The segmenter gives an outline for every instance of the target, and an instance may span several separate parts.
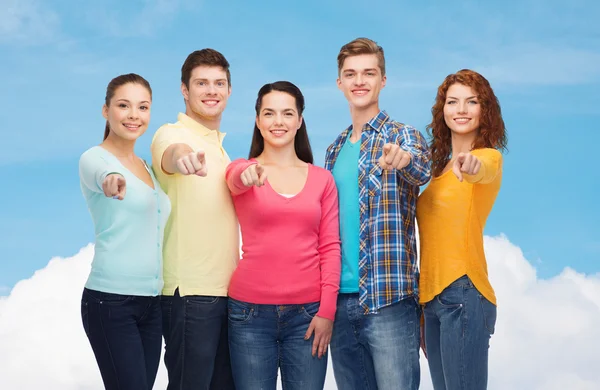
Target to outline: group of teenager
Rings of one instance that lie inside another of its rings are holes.
[[[135,142],[148,129],[153,95],[148,81],[136,74],[120,75],[109,82],[102,111],[106,124],[103,142],[82,154],[79,165],[81,187],[95,226],[95,254],[81,300],[81,317],[106,389],[152,390],[164,344],[169,390],[206,389],[275,389],[279,372],[283,389],[311,390],[324,388],[329,350],[338,389],[418,389],[420,382],[419,348],[426,354],[435,390],[475,390],[487,388],[489,342],[496,322],[496,299],[488,278],[482,232],[502,183],[502,153],[507,141],[499,103],[486,78],[471,69],[449,75],[438,88],[432,113],[429,144],[418,129],[394,120],[379,105],[379,94],[386,84],[384,50],[369,38],[358,38],[343,46],[339,52],[337,85],[349,103],[351,123],[327,149],[324,168],[315,166],[304,115],[305,101],[299,88],[286,80],[266,84],[258,91],[254,129],[248,158],[231,162],[223,146],[220,122],[233,87],[227,59],[213,48],[191,52],[181,68],[181,90],[186,106],[174,124],[165,124],[155,132],[151,145],[152,165],[135,155]]]

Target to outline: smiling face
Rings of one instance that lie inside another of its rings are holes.
[[[477,95],[472,88],[459,83],[455,83],[449,87],[446,93],[446,98],[444,106],[444,119],[446,124],[453,134],[460,135],[475,134],[479,131],[481,111],[481,106]]]
[[[375,54],[365,54],[347,57],[342,65],[337,83],[338,87],[344,94],[352,109],[365,110],[378,106],[379,93],[385,86],[386,80],[386,76],[383,75],[379,66],[379,60]]]
[[[265,146],[278,147],[289,146],[294,147],[294,142],[296,134],[302,123],[302,116],[299,114],[295,98],[291,95],[287,93],[278,91],[273,91],[263,96],[260,111],[256,119],[256,124],[265,142]]]
[[[193,118],[202,122],[208,122],[219,121],[223,112],[226,107],[228,99],[231,93],[231,89],[227,79],[227,73],[223,68],[216,66],[198,66],[192,70],[189,82],[189,87],[182,83],[181,88],[186,104],[186,113]]]
[[[116,89],[108,105],[104,105],[102,110],[104,118],[108,121],[111,135],[127,140],[133,141],[140,137],[147,130],[150,119],[151,98],[150,91],[145,87],[136,83],[126,83]]]

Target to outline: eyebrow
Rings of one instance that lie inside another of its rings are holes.
[[[262,109],[263,113],[265,111],[275,112],[277,110],[270,108],[264,108]],[[291,108],[287,108],[282,110],[284,112],[290,111],[295,113],[296,111],[295,109]]]
[[[121,98],[123,99],[117,99],[117,102],[121,101],[129,103],[132,103],[127,99]],[[138,102],[141,103],[151,103],[148,101],[140,101],[142,102]]]
[[[368,68],[361,70],[366,72],[370,71],[377,71],[377,69],[375,68]],[[344,68],[343,73],[350,72],[356,72],[356,70],[354,69],[345,69]]]
[[[466,98],[467,100],[470,99],[478,98],[478,96],[476,95],[472,96]],[[460,99],[455,97],[449,96],[446,98],[449,99],[459,100]]]
[[[207,78],[203,78],[199,77],[192,80],[192,82],[197,81],[211,81],[211,80]],[[227,81],[227,79],[225,78],[220,78],[218,79],[213,80],[215,81]]]

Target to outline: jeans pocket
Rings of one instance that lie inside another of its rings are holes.
[[[483,296],[484,295],[479,295],[481,305],[483,314],[484,324],[488,332],[493,335],[495,331],[495,326],[497,314],[497,307]]]
[[[464,292],[462,287],[451,287],[445,289],[435,298],[440,305],[445,308],[453,308],[462,307],[465,299]]]
[[[300,312],[311,321],[314,318],[318,311],[320,307],[320,302],[314,302],[316,303],[311,303],[305,304],[300,306]]]
[[[84,292],[84,296],[86,296],[94,301],[99,304],[109,306],[121,306],[133,300],[133,296],[129,295],[124,295],[112,293],[107,293],[95,290],[85,289]]]
[[[229,298],[228,303],[228,319],[231,325],[242,324],[248,322],[252,315],[254,311],[253,305],[243,302],[239,301]]]
[[[194,305],[209,305],[214,304],[218,302],[220,297],[216,296],[187,296],[184,298],[186,303]]]

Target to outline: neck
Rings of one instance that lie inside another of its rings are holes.
[[[198,114],[188,107],[186,105],[186,115],[210,130],[218,130],[220,127],[221,118],[221,114],[216,117],[212,118],[205,117]]]
[[[107,138],[101,145],[112,153],[117,157],[128,158],[134,158],[135,156],[134,148],[135,144],[135,140],[127,140],[119,137],[115,135],[111,132]]]
[[[461,153],[467,153],[471,151],[474,142],[477,134],[475,131],[466,134],[458,134],[452,133],[452,151],[453,157]]]
[[[286,167],[298,165],[301,161],[296,154],[293,143],[287,146],[279,148],[273,147],[265,143],[265,146],[263,151],[258,157],[262,164],[267,165],[273,165],[282,167]]]
[[[353,141],[359,140],[362,133],[363,126],[367,123],[380,112],[378,104],[374,104],[367,107],[361,108],[354,107],[350,106],[350,110],[352,121],[352,133],[351,137]]]

